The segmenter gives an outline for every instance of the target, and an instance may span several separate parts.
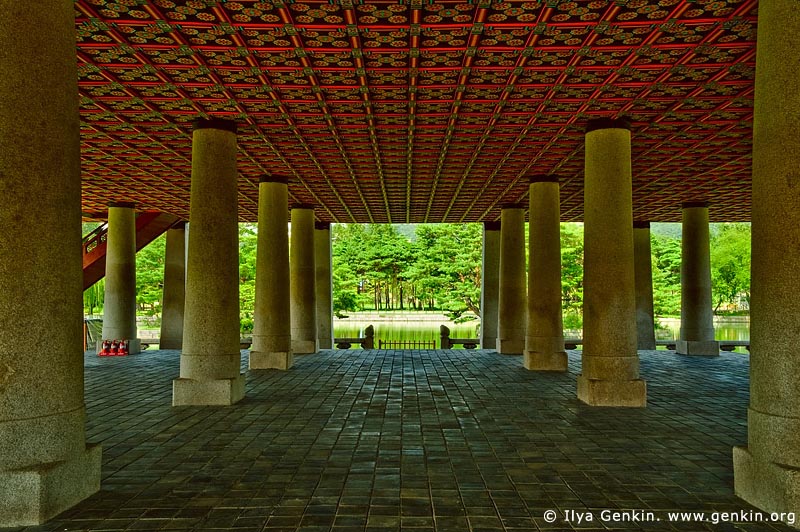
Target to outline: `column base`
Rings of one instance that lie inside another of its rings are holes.
[[[128,355],[141,354],[141,339],[128,339]],[[102,350],[102,345],[104,340],[98,340],[96,347],[96,353],[99,354]],[[110,338],[105,340],[111,340]]]
[[[580,374],[577,378],[577,396],[579,400],[591,406],[636,407],[646,407],[646,383],[643,379],[627,380],[606,380],[590,379]]]
[[[231,379],[199,380],[180,378],[173,380],[173,406],[208,406],[215,405],[228,406],[236,403],[245,397],[245,376],[241,373],[239,376]]]
[[[316,353],[319,349],[318,342],[316,339],[312,340],[306,340],[292,339],[291,343],[292,349],[293,354],[298,355],[308,354],[312,354]]]
[[[525,342],[524,338],[498,338],[496,342],[496,349],[499,354],[510,355],[522,355],[525,349]]]
[[[38,525],[43,523],[99,491],[100,485],[102,448],[98,445],[87,445],[84,451],[68,460],[45,464],[34,467],[9,471],[0,471],[0,498],[3,502],[0,506],[0,527],[14,527]]]
[[[761,461],[749,451],[748,447],[738,447],[733,447],[734,489],[736,496],[764,511],[772,513],[800,513],[800,470],[767,461]],[[792,527],[799,527],[800,523],[794,523]]]
[[[159,342],[159,350],[182,350],[182,338],[176,339],[166,339],[162,337]]]
[[[568,357],[565,351],[557,352],[543,352],[525,351],[523,363],[526,369],[534,371],[543,371],[566,372],[568,368]]]
[[[249,369],[253,370],[264,369],[274,369],[287,370],[293,366],[293,356],[292,352],[264,352],[251,350],[249,356]]]
[[[695,356],[719,356],[720,350],[718,341],[698,341],[676,340],[676,354]]]
[[[480,342],[480,349],[496,349],[497,345],[497,337],[481,337]]]

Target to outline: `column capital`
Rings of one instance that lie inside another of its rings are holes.
[[[288,185],[290,179],[288,176],[278,175],[264,175],[259,178],[259,183],[279,183]]]
[[[550,174],[535,174],[529,176],[529,184],[540,183],[559,183],[559,179],[558,176]]]
[[[648,221],[634,221],[633,224],[633,228],[636,229],[649,229],[650,227],[650,222]]]
[[[317,230],[330,230],[331,224],[330,222],[315,222],[314,226],[316,231]]]
[[[237,133],[237,125],[235,121],[216,117],[212,117],[210,118],[197,118],[192,122],[193,130],[194,131],[202,129],[217,129],[231,132],[235,134]]]
[[[687,202],[682,202],[681,207],[682,209],[691,208],[706,208],[710,205],[708,201],[685,201]]]
[[[605,129],[626,129],[630,131],[632,128],[630,120],[624,117],[614,118],[602,117],[588,120],[585,130],[585,134],[596,130]]]
[[[484,228],[485,230],[490,231],[499,231],[501,228],[501,222],[499,221],[485,221],[483,222]]]
[[[115,207],[118,208],[128,208],[135,209],[136,205],[136,203],[134,202],[130,202],[119,201],[115,202],[110,202],[108,205],[109,208]]]

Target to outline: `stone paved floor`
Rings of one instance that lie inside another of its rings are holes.
[[[523,370],[520,357],[501,356],[489,351],[350,351],[332,351],[299,358],[290,372],[264,371],[248,374],[247,399],[232,407],[171,407],[171,380],[178,375],[178,351],[156,351],[126,358],[86,357],[88,441],[103,444],[102,491],[42,527],[30,527],[28,531],[85,530],[210,530],[243,532],[314,531],[523,532],[538,530],[790,530],[785,525],[721,522],[669,522],[669,511],[739,512],[752,522],[754,509],[732,495],[731,446],[746,442],[746,410],[748,399],[748,357],[727,353],[717,359],[687,358],[663,351],[642,353],[642,376],[648,380],[648,409],[592,408],[576,401],[574,381],[580,367],[579,352],[571,352],[569,374],[539,374]],[[652,511],[658,522],[601,521],[602,509]],[[593,522],[565,521],[568,510],[593,513]],[[555,523],[546,523],[545,510],[558,511]]]

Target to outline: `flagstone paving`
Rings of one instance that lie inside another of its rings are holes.
[[[749,356],[729,352],[717,358],[688,358],[666,351],[641,352],[641,372],[648,385],[647,409],[587,407],[575,398],[576,376],[580,370],[580,351],[570,351],[570,372],[565,374],[533,373],[522,368],[521,357],[480,350],[368,351],[357,349],[298,357],[292,370],[248,372],[247,399],[231,407],[171,407],[171,382],[178,374],[178,351],[151,351],[131,357],[102,358],[86,353],[87,441],[103,445],[102,491],[42,526],[16,530],[51,532],[58,530],[183,530],[243,532],[395,532],[525,532],[539,530],[792,530],[781,523],[753,522],[763,515],[733,495],[732,446],[745,443]],[[706,519],[669,520],[671,511],[706,512]],[[622,511],[631,521],[612,520],[603,510]],[[720,519],[711,512],[739,512]],[[556,511],[554,523],[547,522],[547,510]]]

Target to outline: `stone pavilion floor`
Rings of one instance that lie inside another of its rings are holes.
[[[641,373],[649,388],[647,409],[592,408],[574,397],[581,352],[571,351],[569,374],[547,374],[525,371],[518,356],[501,356],[492,351],[365,351],[357,349],[298,357],[290,371],[267,370],[247,374],[247,399],[231,407],[171,407],[171,380],[178,375],[178,351],[150,351],[124,358],[102,358],[86,353],[87,440],[103,446],[102,491],[42,526],[15,530],[50,532],[72,530],[118,531],[181,530],[244,532],[395,532],[526,532],[540,530],[792,530],[782,523],[757,522],[763,515],[733,495],[732,446],[746,443],[746,412],[748,401],[748,356],[729,352],[713,359],[681,357],[670,351],[641,351]],[[670,518],[670,512],[705,512],[705,521],[693,516]]]

